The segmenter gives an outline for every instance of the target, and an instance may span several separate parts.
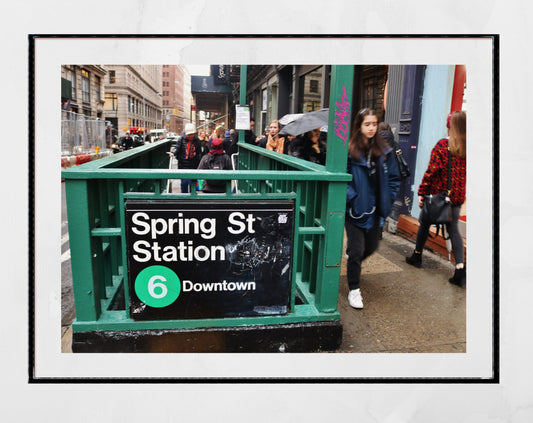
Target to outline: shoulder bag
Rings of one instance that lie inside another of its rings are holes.
[[[447,190],[436,195],[426,195],[424,201],[422,209],[419,218],[420,222],[435,224],[445,224],[452,221],[451,202],[449,197],[451,190],[451,154],[448,149],[448,179]]]
[[[403,155],[403,153],[401,149],[399,144],[396,142],[394,142],[394,148],[397,162],[401,179],[402,181],[410,176],[410,170],[408,165]]]

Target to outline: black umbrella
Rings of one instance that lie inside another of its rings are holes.
[[[286,125],[294,121],[300,117],[303,116],[303,113],[300,113],[296,114],[287,114],[283,116],[283,117],[279,119],[279,123],[282,125]]]
[[[305,113],[300,117],[296,120],[288,124],[280,131],[280,135],[287,135],[296,136],[315,129],[320,128],[328,124],[329,112],[329,108],[325,108],[313,112]]]

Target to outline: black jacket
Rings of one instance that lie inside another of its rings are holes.
[[[201,156],[202,157],[208,153],[210,149],[210,143],[208,139],[204,139],[206,140],[199,140],[200,144]]]
[[[133,145],[134,141],[132,135],[131,137],[131,134],[129,138],[124,137],[122,140],[121,144],[125,151],[126,150],[133,148]]]
[[[249,144],[256,145],[255,139],[256,141],[256,136],[254,132],[251,130],[245,130],[245,136],[244,134],[245,142]]]
[[[402,150],[398,142],[394,138],[394,134],[389,130],[385,130],[383,131],[379,131],[379,135],[384,139],[393,150],[394,154],[396,158],[400,174],[402,180],[408,178],[410,175],[410,170],[408,165],[403,156]]]
[[[238,151],[237,143],[236,139],[230,136],[223,139],[223,148],[226,153],[230,156]]]
[[[190,142],[189,151],[187,154],[187,147],[189,143],[184,133],[178,140],[175,146],[171,148],[171,151],[174,155],[178,161],[178,168],[183,169],[197,169],[201,158],[201,149],[200,142],[199,138],[195,135],[193,140]]]
[[[311,139],[302,135],[297,137],[290,142],[289,147],[289,155],[312,162],[318,164],[325,165],[326,160],[326,156],[327,142],[325,137],[322,132],[318,142],[319,150],[321,152],[317,152],[313,147],[313,143]]]

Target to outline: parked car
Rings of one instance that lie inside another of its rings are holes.
[[[133,148],[141,146],[145,144],[145,142],[141,136],[137,135],[133,135]]]

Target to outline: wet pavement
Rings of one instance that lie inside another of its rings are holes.
[[[346,257],[342,265],[338,306],[340,311],[343,328],[343,341],[338,352],[369,353],[387,352],[392,353],[408,352],[419,353],[443,353],[466,352],[466,288],[453,285],[448,282],[453,273],[454,265],[431,252],[423,252],[423,267],[419,269],[405,263],[405,257],[411,254],[414,247],[413,243],[393,234],[385,233],[377,251],[363,263],[361,286],[364,309],[356,310],[349,306],[347,298],[348,292],[346,273]]]
[[[378,250],[363,263],[361,290],[365,309],[357,310],[350,307],[347,300],[348,289],[346,278],[346,257],[342,263],[338,308],[341,314],[341,322],[343,326],[343,338],[341,346],[336,352],[341,353],[466,353],[466,289],[450,284],[447,279],[453,274],[453,264],[430,252],[423,252],[423,267],[419,269],[408,265],[404,257],[411,254],[414,244],[398,236],[385,232]],[[71,352],[71,342],[72,332],[70,324],[74,316],[71,301],[64,301],[65,306],[62,315],[67,318],[63,319],[62,336],[62,352]]]
[[[462,353],[466,352],[466,288],[450,284],[448,280],[453,274],[454,266],[451,262],[434,253],[424,250],[421,268],[416,268],[405,263],[405,257],[411,255],[415,243],[400,236],[384,231],[383,238],[377,251],[363,262],[361,282],[364,309],[360,310],[352,309],[347,300],[348,290],[346,274],[346,256],[342,261],[338,306],[343,327],[343,336],[341,346],[336,352],[341,353]],[[69,274],[62,278],[62,352],[71,352],[71,343],[72,331],[70,325],[74,319],[75,315],[70,273],[70,260],[66,260],[62,265],[62,272]],[[180,192],[179,181],[172,182],[172,192]],[[66,209],[63,219],[66,223]]]

